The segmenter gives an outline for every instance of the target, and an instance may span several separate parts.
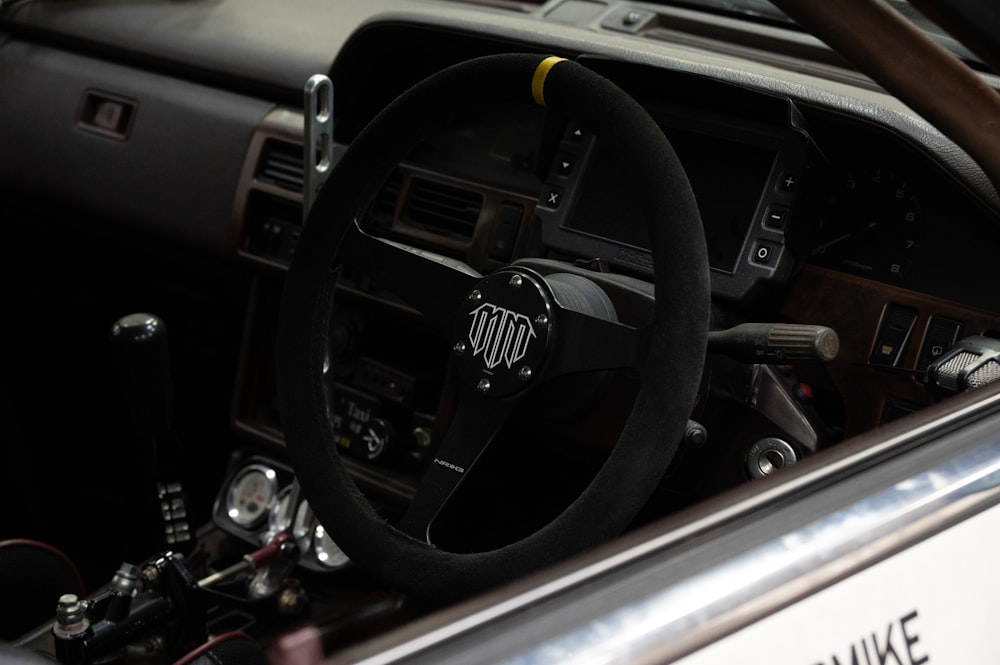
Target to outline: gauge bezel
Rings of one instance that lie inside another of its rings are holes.
[[[234,524],[243,528],[252,528],[263,523],[268,517],[274,505],[278,495],[278,473],[274,468],[260,463],[254,463],[241,468],[232,478],[227,485],[225,493],[225,516]],[[251,474],[260,474],[264,477],[271,497],[258,513],[251,518],[242,518],[238,517],[242,509],[235,502],[234,493],[241,482]]]

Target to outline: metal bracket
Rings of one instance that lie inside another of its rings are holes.
[[[331,80],[325,75],[317,74],[309,78],[304,89],[304,127],[303,162],[304,170],[302,215],[305,223],[316,196],[326,181],[333,164],[333,86]]]

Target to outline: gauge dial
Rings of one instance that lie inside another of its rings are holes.
[[[253,527],[265,518],[277,496],[277,476],[274,470],[262,465],[252,465],[243,469],[234,477],[227,494],[227,516],[236,524],[243,527]]]
[[[902,175],[888,168],[870,167],[848,173],[838,194],[831,200],[819,222],[819,235],[811,248],[811,263],[890,283],[899,282],[907,276],[914,265],[921,243],[921,209],[918,195]]]

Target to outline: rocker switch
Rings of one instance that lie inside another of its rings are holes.
[[[887,309],[873,347],[869,361],[870,365],[893,368],[899,365],[915,324],[918,312],[914,309],[895,304],[890,304]]]
[[[960,335],[963,327],[961,322],[938,316],[934,316],[929,323],[917,367],[918,370],[923,371],[940,358],[943,354],[954,346]]]

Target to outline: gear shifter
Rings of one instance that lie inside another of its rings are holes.
[[[172,382],[169,368],[166,327],[159,318],[151,314],[137,313],[127,315],[117,320],[113,325],[111,331],[120,380],[127,396],[139,439],[157,445],[172,429]],[[157,453],[154,448],[154,459]]]
[[[120,381],[129,406],[141,448],[139,474],[143,477],[145,492],[155,491],[156,509],[163,521],[163,530],[159,532],[157,547],[166,545],[175,550],[186,550],[192,543],[183,485],[178,479],[177,446],[173,425],[173,388],[169,362],[166,327],[161,319],[151,313],[133,313],[119,319],[112,325],[111,336]]]

